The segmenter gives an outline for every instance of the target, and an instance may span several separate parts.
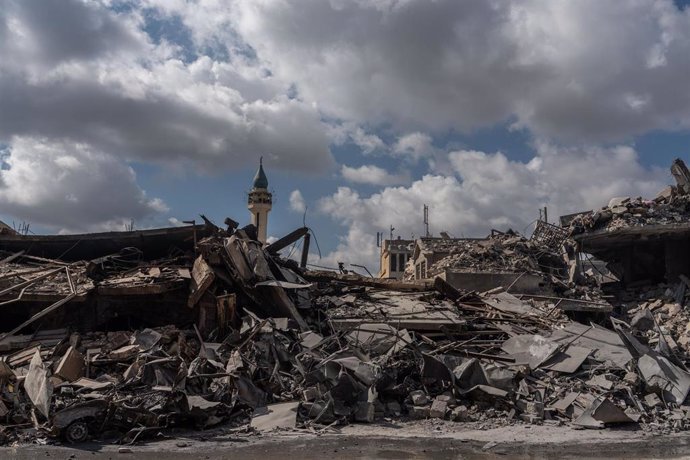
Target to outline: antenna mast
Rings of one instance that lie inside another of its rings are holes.
[[[425,228],[425,235],[427,238],[430,237],[429,228],[429,209],[428,205],[424,204],[423,213],[423,221]]]
[[[542,207],[544,208],[539,208],[539,220],[544,222],[547,223],[548,223],[548,211],[547,206]]]

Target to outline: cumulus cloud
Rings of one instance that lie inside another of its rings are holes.
[[[232,169],[248,165],[253,156],[267,155],[276,168],[323,172],[332,162],[326,133],[316,108],[288,96],[289,85],[272,78],[269,71],[240,56],[228,60],[197,53],[189,63],[180,59],[174,47],[165,42],[157,44],[144,32],[145,19],[137,9],[127,13],[115,13],[100,4],[71,0],[46,5],[42,2],[4,0],[0,21],[0,102],[0,141],[17,135],[56,139],[71,139],[120,158],[165,164],[183,163],[200,170]]]
[[[365,155],[377,152],[382,153],[388,152],[390,148],[378,135],[368,132],[363,128],[352,122],[343,122],[339,123],[333,123],[328,126],[328,134],[334,144],[339,145],[343,145],[347,143],[351,143],[357,146],[360,150]]]
[[[346,180],[350,182],[384,186],[408,183],[410,179],[409,175],[404,173],[396,174],[392,174],[380,167],[373,165],[363,165],[359,167],[351,167],[344,165],[341,168],[341,174]]]
[[[433,145],[433,139],[427,134],[419,132],[412,132],[399,137],[393,147],[393,153],[396,155],[410,158],[414,160],[425,158],[433,157],[437,150]]]
[[[304,2],[234,0],[230,21],[243,39],[271,69],[275,76],[294,82],[300,95],[331,117],[393,126],[400,132],[415,130],[471,129],[513,119],[516,127],[526,127],[541,136],[570,141],[614,140],[656,129],[671,129],[690,126],[690,95],[685,89],[685,77],[690,71],[690,12],[677,9],[672,0],[602,2],[597,0],[571,1],[567,0],[510,2],[501,0],[437,1],[416,0],[372,2],[352,2],[312,0]]]
[[[344,268],[368,275],[358,267],[354,267],[350,264],[364,265],[375,277],[379,269],[378,249],[376,246],[376,234],[371,232],[371,226],[363,222],[353,221],[349,227],[346,234],[338,237],[338,242],[335,249],[322,257],[314,253],[310,253],[308,262],[317,266],[333,269],[337,269],[341,261],[344,265]]]
[[[289,205],[291,210],[300,213],[304,213],[306,210],[306,204],[302,194],[300,190],[293,190],[289,197]]]
[[[0,4],[0,53],[3,57],[4,66],[10,65],[24,68],[30,71],[46,71],[59,64],[79,60],[87,60],[109,54],[144,51],[145,43],[142,32],[137,29],[132,17],[125,17],[104,9],[94,2],[90,3],[69,0],[45,3],[39,0],[27,0],[15,1],[3,0]]]
[[[123,230],[125,224],[168,211],[168,207],[162,200],[149,196],[137,186],[135,172],[124,163],[92,149],[88,145],[66,141],[58,143],[35,138],[14,138],[4,160],[5,166],[0,172],[0,204],[5,212],[31,223],[58,227],[65,231]]]
[[[456,236],[477,237],[487,236],[492,228],[505,230],[509,227],[528,234],[540,207],[548,206],[550,217],[606,206],[610,197],[623,195],[652,196],[662,188],[669,178],[666,172],[641,166],[636,152],[631,147],[589,148],[576,151],[564,150],[546,142],[539,142],[536,146],[537,154],[528,162],[511,161],[502,152],[488,153],[477,151],[452,151],[448,155],[452,169],[449,175],[427,175],[405,187],[387,187],[369,196],[364,196],[349,187],[341,187],[333,194],[319,201],[319,210],[347,227],[347,234],[340,241],[335,251],[327,256],[326,261],[342,260],[378,267],[378,257],[375,238],[376,231],[384,231],[392,225],[404,239],[423,234],[422,210],[425,203],[430,209],[430,229],[433,235],[445,230]]]

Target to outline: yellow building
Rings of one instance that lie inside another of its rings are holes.
[[[402,240],[399,236],[396,240],[383,240],[381,249],[379,278],[402,279],[407,262],[411,258],[415,242],[414,240]]]

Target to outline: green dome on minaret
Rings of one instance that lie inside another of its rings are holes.
[[[263,169],[262,162],[262,156],[260,159],[260,164],[253,181],[253,188],[268,189],[268,180]]]

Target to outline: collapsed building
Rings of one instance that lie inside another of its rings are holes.
[[[551,281],[552,276],[558,278],[567,273],[566,260],[562,257],[560,250],[567,235],[563,230],[544,222],[540,222],[531,238],[527,239],[513,230],[505,232],[493,230],[487,238],[420,238],[416,242],[409,269],[407,279],[427,279],[439,276],[455,287],[479,291],[485,291],[502,286],[511,286],[516,292],[554,294]],[[543,237],[547,231],[558,231],[558,237],[546,242]]]
[[[607,206],[599,210],[568,216],[564,222],[568,226],[580,253],[587,253],[607,262],[608,268],[625,284],[640,282],[677,282],[680,276],[690,274],[690,174],[682,160],[675,160],[671,170],[677,182],[677,186],[670,186],[661,191],[654,199],[623,197],[612,198]]]
[[[619,263],[623,252],[591,244],[599,231],[662,225],[665,230],[683,223],[687,192],[680,182],[660,201],[620,200],[613,208],[574,216],[562,227],[541,222],[529,239],[512,231],[494,233],[485,239],[421,241],[409,266],[425,261],[425,274],[405,280],[361,277],[355,274],[307,270],[309,230],[302,227],[269,245],[257,225],[265,225],[269,206],[254,207],[255,223],[242,228],[230,218],[222,228],[204,218],[204,224],[170,229],[54,237],[26,237],[6,232],[0,235],[0,303],[5,314],[0,333],[0,442],[9,443],[45,439],[79,442],[92,437],[130,443],[173,427],[247,426],[258,431],[372,422],[385,417],[407,420],[430,418],[495,425],[529,423],[599,428],[621,423],[637,424],[649,432],[666,433],[688,429],[690,318],[685,311],[690,284],[682,266],[643,278],[634,264]],[[614,281],[601,284],[582,268],[584,250],[611,264]],[[281,257],[281,251],[303,238],[301,263]],[[666,241],[673,232],[647,232],[635,244]],[[262,205],[271,204],[264,173],[257,175],[261,193],[254,197]],[[520,284],[521,277],[538,279],[539,290],[530,293],[530,283]],[[492,285],[482,284],[493,274]]]

